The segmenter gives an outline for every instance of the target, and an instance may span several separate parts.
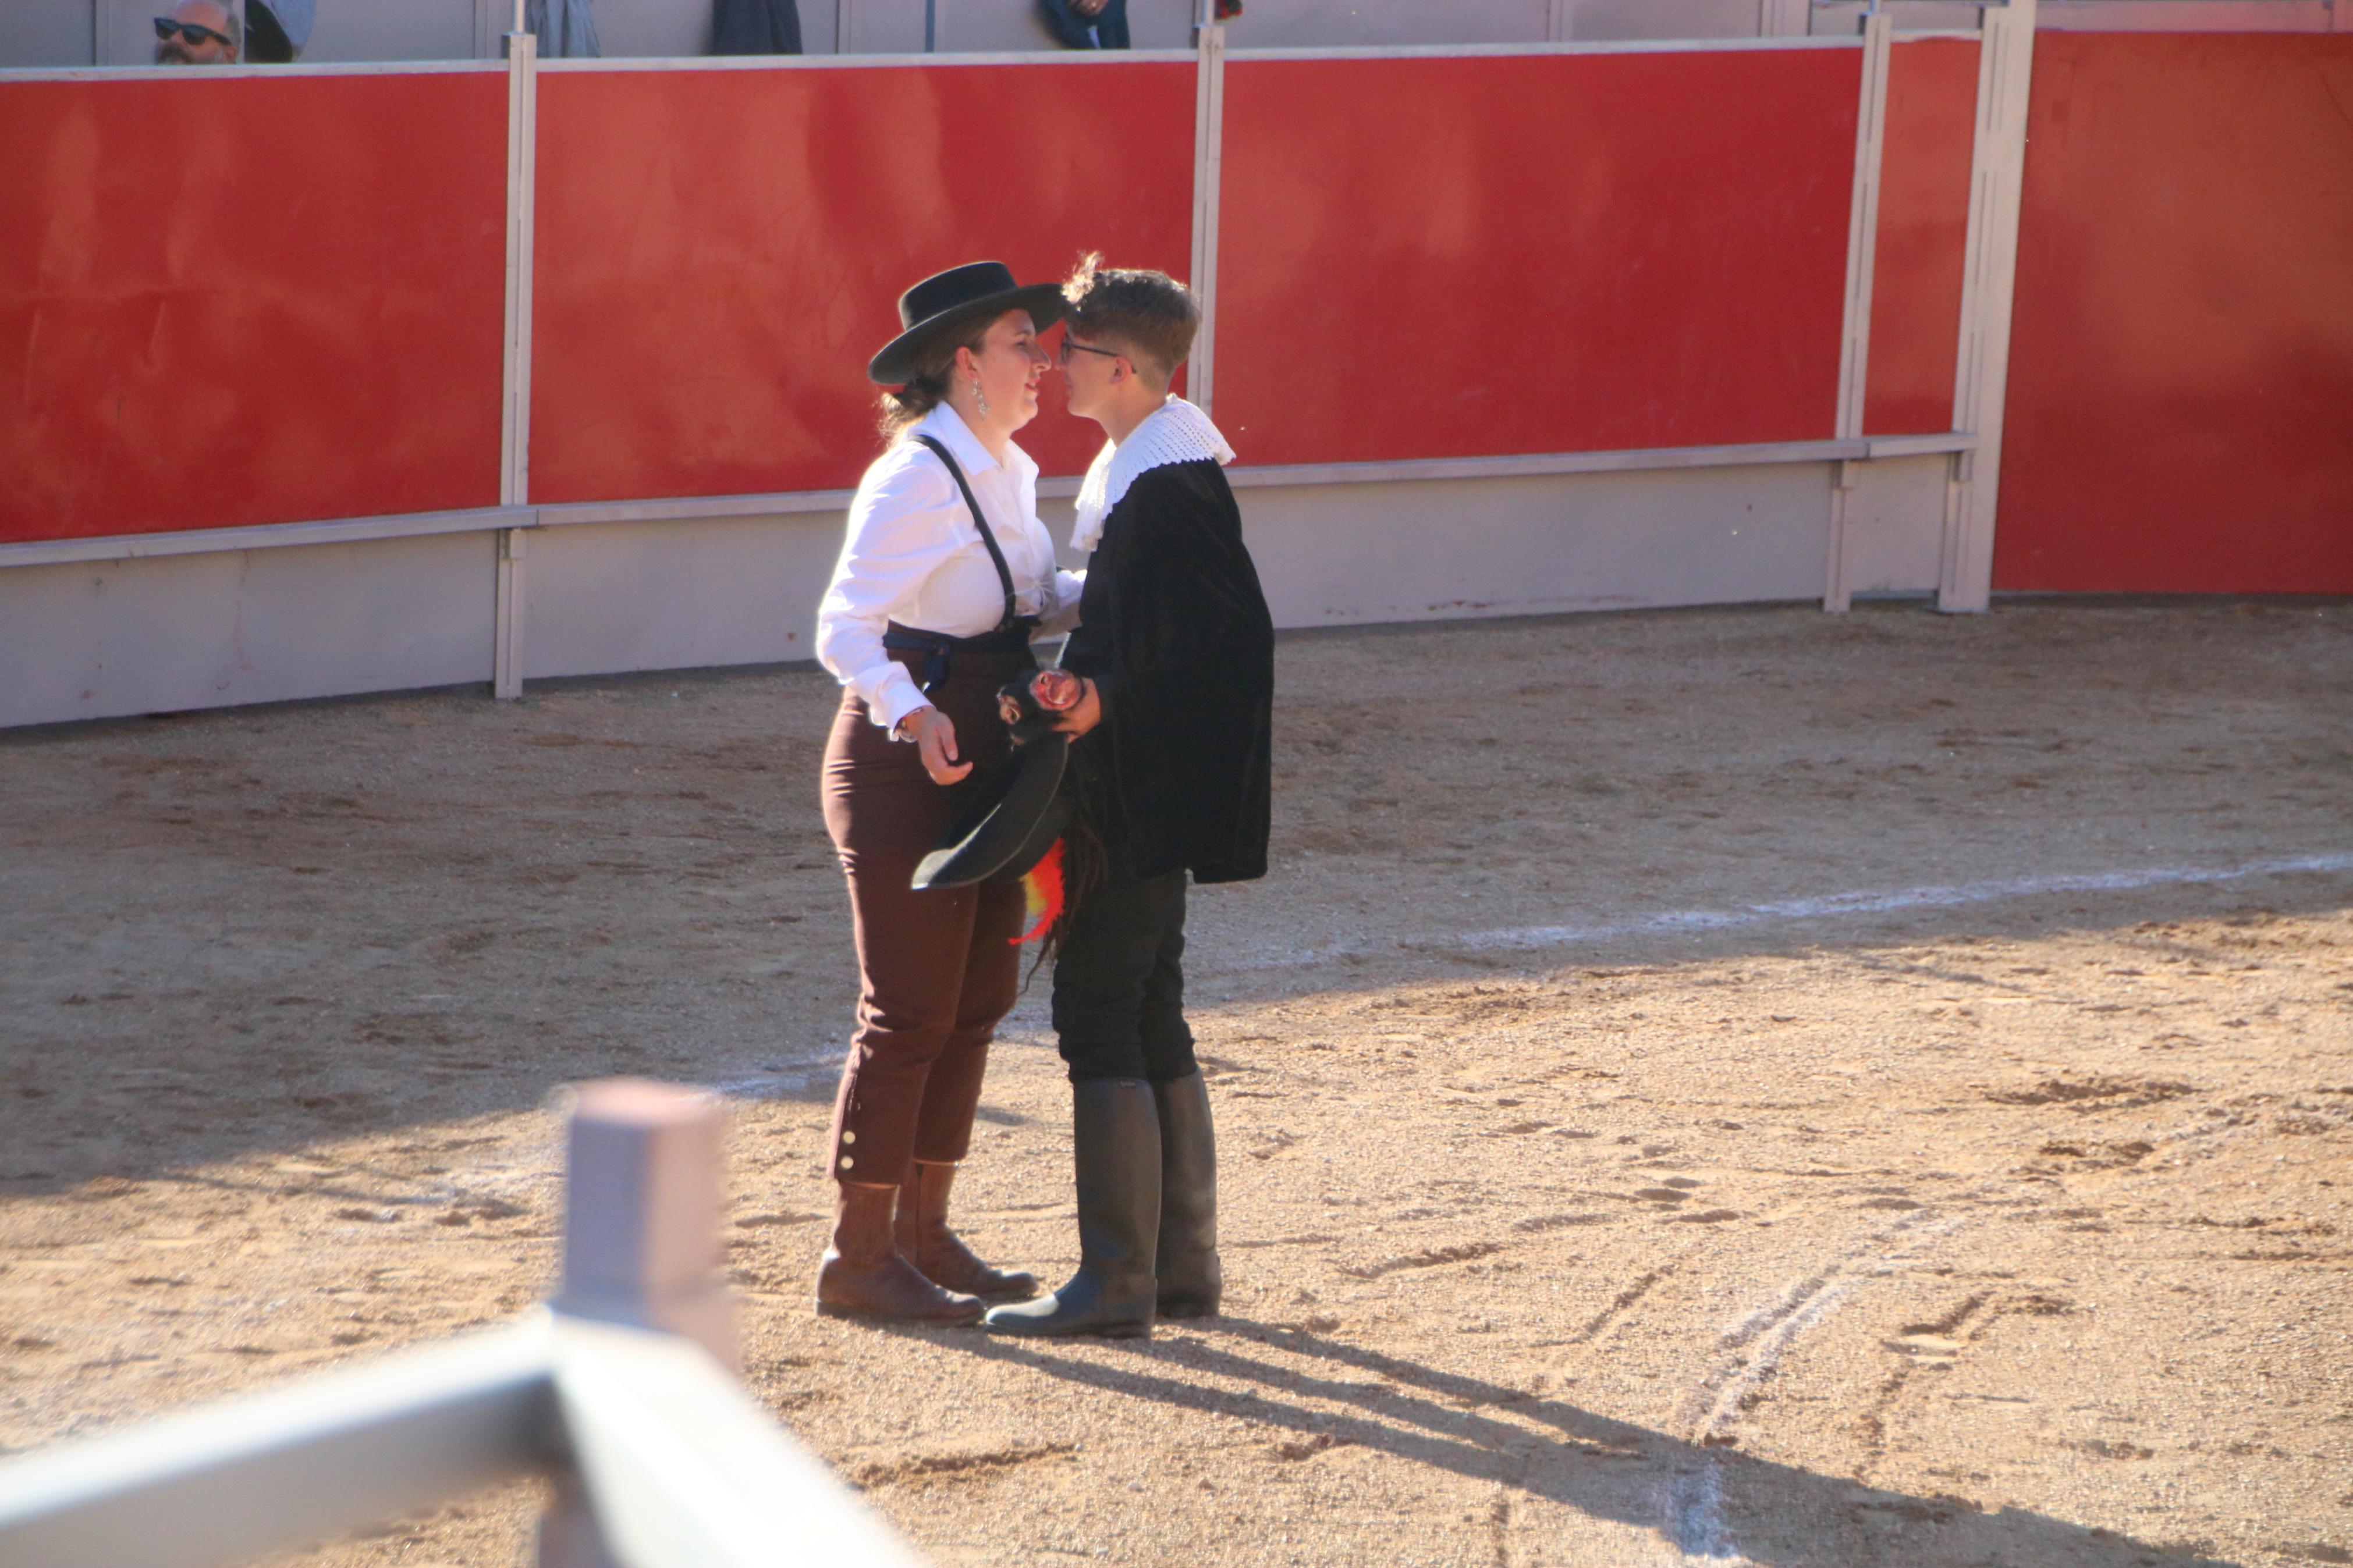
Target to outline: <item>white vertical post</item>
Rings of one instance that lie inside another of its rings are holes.
[[[1954,462],[1940,566],[1937,608],[1949,613],[1982,613],[1989,605],[2017,257],[2036,12],[2035,0],[2011,0],[2010,5],[1984,12],[1976,140],[1972,168],[1960,343],[1955,397],[1955,428],[1974,434],[1976,446]]]
[[[526,505],[535,195],[536,37],[525,30],[508,35],[509,92],[507,213],[501,505]]]
[[[1893,19],[1886,12],[1873,12],[1863,16],[1861,85],[1852,188],[1845,292],[1835,434],[1841,440],[1862,436],[1865,395]]]
[[[1210,22],[1198,28],[1197,130],[1191,269],[1190,284],[1199,303],[1201,318],[1188,369],[1187,391],[1190,400],[1208,413],[1211,409],[1214,384],[1219,238],[1222,160],[1223,82],[1225,64],[1224,27]]]
[[[508,36],[509,92],[506,269],[500,498],[501,507],[527,505],[535,189],[536,37],[522,27],[522,0],[515,0],[516,29]],[[521,697],[524,542],[517,530],[499,530],[494,609],[493,696],[501,700]]]
[[[569,1120],[562,1277],[551,1307],[556,1314],[665,1330],[695,1341],[731,1370],[737,1368],[733,1300],[720,1275],[719,1224],[725,1202],[723,1107],[708,1092],[639,1079],[610,1079],[577,1089]],[[617,1560],[576,1479],[563,1485],[540,1522],[536,1568],[616,1568]]]
[[[1860,97],[1852,192],[1835,434],[1841,440],[1862,436],[1893,18],[1876,8],[1863,16]],[[1855,481],[1849,464],[1843,462],[1832,492],[1823,606],[1828,613],[1844,613],[1851,604],[1847,582],[1848,510]]]
[[[642,1079],[620,1079],[590,1083],[576,1090],[569,1120],[563,1263],[559,1287],[550,1304],[555,1312],[670,1331],[696,1341],[731,1370],[736,1366],[733,1298],[721,1277],[720,1220],[725,1202],[723,1106],[708,1091]]]

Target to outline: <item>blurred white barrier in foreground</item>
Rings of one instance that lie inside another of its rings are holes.
[[[14,1568],[189,1568],[265,1554],[411,1512],[523,1473],[554,1476],[559,1495],[540,1526],[538,1568],[916,1568],[919,1560],[749,1397],[733,1375],[732,1302],[717,1274],[723,1111],[709,1093],[617,1079],[583,1088],[570,1115],[564,1277],[554,1301],[522,1322],[0,1463],[0,1563]]]

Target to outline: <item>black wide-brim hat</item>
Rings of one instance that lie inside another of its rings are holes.
[[[869,373],[871,381],[883,386],[904,386],[915,377],[917,360],[925,347],[942,339],[950,339],[1012,310],[1027,310],[1040,332],[1063,316],[1067,306],[1060,284],[1018,285],[1009,267],[994,260],[963,265],[926,279],[902,293],[898,303],[903,331],[871,358]]]
[[[957,887],[1017,879],[1041,859],[1067,826],[1071,809],[1060,788],[1067,766],[1070,737],[1057,731],[1023,743],[982,783],[971,804],[917,868],[910,882],[913,890]]]

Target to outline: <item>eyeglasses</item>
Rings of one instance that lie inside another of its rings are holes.
[[[176,36],[191,46],[200,46],[209,40],[227,46],[232,41],[227,34],[200,25],[181,21],[166,16],[155,16],[153,20],[157,38],[161,41],[170,41]]]
[[[1115,359],[1127,357],[1118,352],[1098,348],[1076,342],[1066,335],[1060,345],[1059,359],[1060,363],[1067,365],[1073,352],[1091,353]]]

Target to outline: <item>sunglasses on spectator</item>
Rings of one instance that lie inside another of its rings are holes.
[[[232,42],[227,34],[197,24],[179,21],[168,16],[157,16],[153,19],[156,36],[161,41],[169,41],[176,36],[191,46],[200,46],[208,40],[226,46]]]
[[[1103,349],[1077,342],[1066,335],[1062,341],[1059,352],[1060,362],[1067,365],[1073,352],[1091,353],[1116,359],[1125,357],[1118,352]]]

